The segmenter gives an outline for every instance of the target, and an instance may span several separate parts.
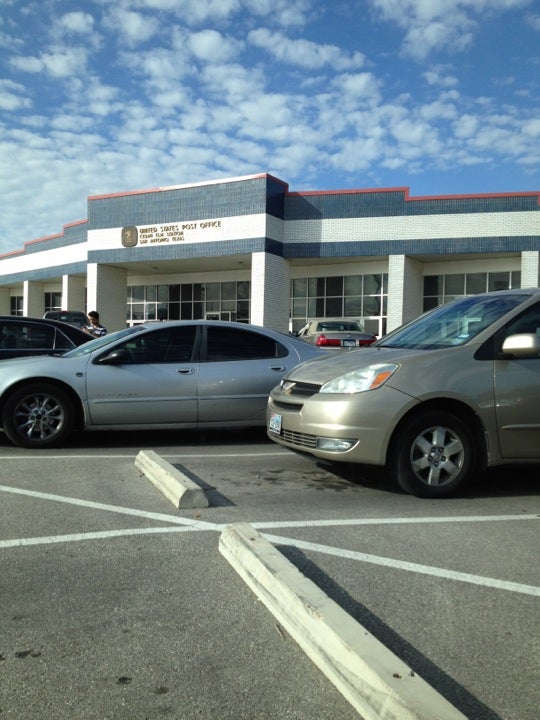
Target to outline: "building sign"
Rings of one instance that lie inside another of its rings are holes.
[[[180,223],[158,224],[138,227],[132,226],[123,227],[121,231],[121,239],[123,247],[133,247],[137,245],[148,245],[184,242],[195,242],[210,239],[217,239],[211,236],[211,230],[222,230],[222,220],[207,220],[200,221]]]

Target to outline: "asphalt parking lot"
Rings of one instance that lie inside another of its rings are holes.
[[[460,497],[442,501],[422,500],[398,493],[379,472],[346,468],[333,472],[280,449],[256,433],[165,434],[123,433],[76,436],[63,451],[28,451],[11,447],[0,434],[0,679],[0,719],[110,720],[176,719],[295,720],[359,718],[354,709],[310,661],[218,552],[219,535],[230,523],[247,522],[270,540],[287,558],[468,717],[480,720],[536,720],[540,703],[538,624],[540,591],[538,549],[539,489],[537,468],[508,468],[485,474]],[[196,510],[177,510],[134,466],[135,455],[150,447],[205,488],[210,507]]]

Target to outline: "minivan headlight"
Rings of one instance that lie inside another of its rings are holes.
[[[338,377],[324,384],[319,391],[321,393],[350,393],[348,394],[363,392],[381,387],[395,373],[399,366],[397,364],[381,363],[357,369],[346,374]]]

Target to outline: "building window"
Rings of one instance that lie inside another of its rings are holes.
[[[128,287],[127,308],[127,324],[132,325],[151,320],[161,320],[223,319],[249,323],[250,313],[250,282],[246,281],[234,282],[223,282],[164,285],[140,285]]]
[[[10,314],[13,316],[23,316],[23,296],[11,296],[10,301]]]
[[[309,278],[296,278],[291,281],[291,316],[290,323],[292,332],[297,332],[311,317],[346,317],[359,319],[368,331],[381,336],[386,332],[387,298],[387,274],[374,274]]]
[[[62,309],[62,292],[44,292],[44,308],[45,312],[52,310],[58,310]]]
[[[503,290],[521,287],[521,273],[517,271],[506,271],[502,272],[466,273],[424,276],[424,297],[423,306],[425,311],[446,303],[461,297],[496,290]]]

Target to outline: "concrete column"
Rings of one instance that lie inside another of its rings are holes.
[[[523,251],[521,255],[521,287],[523,288],[540,287],[540,251]]]
[[[23,281],[23,313],[25,316],[42,317],[44,313],[44,293],[42,283],[27,281]]]
[[[392,330],[420,315],[423,310],[423,267],[420,262],[404,255],[390,255],[389,259],[388,272],[388,298],[387,331]]]
[[[282,257],[263,252],[258,252],[252,254],[251,281],[251,323],[281,331],[288,332],[289,327],[290,281],[289,265]]]
[[[127,292],[127,273],[124,269],[94,264],[87,264],[87,311],[96,310],[100,315],[100,320],[109,332],[125,328],[126,324]]]
[[[64,275],[62,278],[62,310],[79,310],[86,311],[86,293],[85,280],[86,279],[74,276]]]
[[[10,288],[0,288],[0,315],[9,315],[11,310],[10,305]]]

